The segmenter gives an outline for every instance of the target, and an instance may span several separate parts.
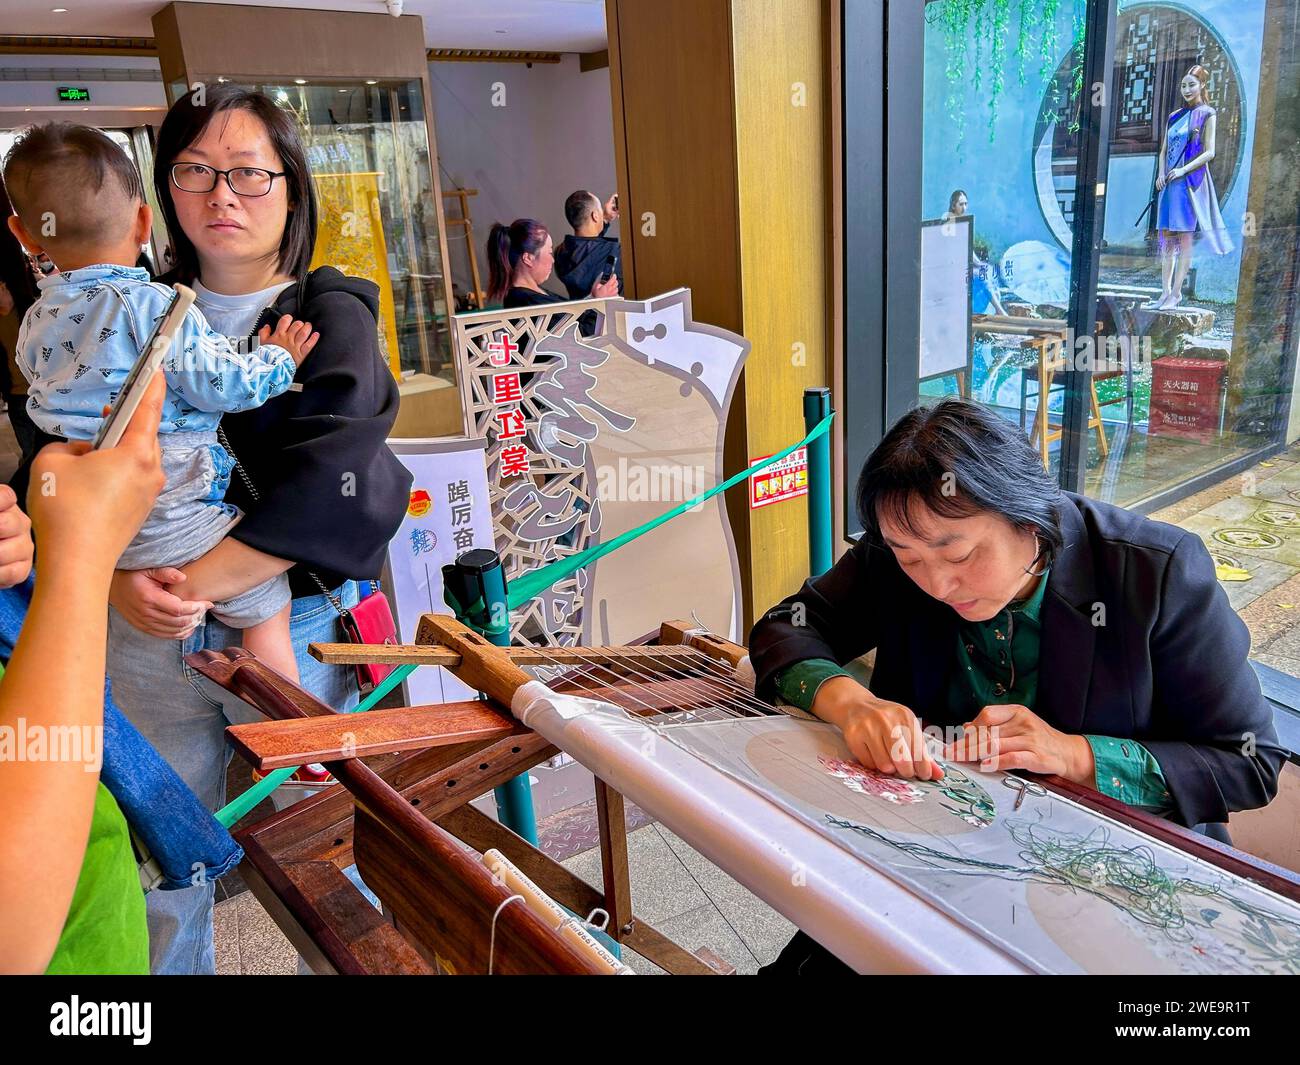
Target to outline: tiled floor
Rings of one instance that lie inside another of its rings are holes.
[[[1218,563],[1247,571],[1249,580],[1222,582],[1232,604],[1251,631],[1253,659],[1295,675],[1300,675],[1300,443],[1234,477],[1151,515],[1199,534]]]
[[[794,927],[671,832],[629,808],[629,862],[635,913],[690,951],[705,947],[746,974],[773,960],[794,931]],[[298,971],[297,953],[250,891],[245,890],[217,903],[215,914],[216,959],[218,974],[293,974]],[[543,849],[558,858],[576,837],[594,843],[594,806],[585,805],[539,823]],[[591,847],[560,861],[575,874],[598,888],[602,882],[599,848]],[[624,960],[639,972],[650,974],[662,971],[630,951],[624,951]]]

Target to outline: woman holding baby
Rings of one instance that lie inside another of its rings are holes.
[[[215,473],[230,480],[224,497],[243,513],[223,540],[184,566],[116,572],[110,598],[108,666],[116,703],[213,810],[225,801],[226,724],[254,719],[256,712],[185,667],[184,655],[240,642],[241,633],[207,614],[211,607],[286,575],[291,598],[290,637],[302,686],[338,710],[354,705],[359,694],[350,668],[322,665],[306,653],[308,643],[344,640],[337,603],[348,608],[359,599],[355,581],[379,577],[387,545],[409,502],[410,477],[385,444],[399,406],[397,386],[378,349],[378,291],[372,283],[323,266],[309,271],[317,225],[316,195],[294,117],[262,94],[223,84],[189,94],[171,108],[158,134],[154,183],[176,256],[176,271],[162,280],[184,282],[197,292],[196,305],[214,331],[257,347],[286,315],[308,323],[320,338],[293,375],[293,384],[260,406],[221,417],[228,467]],[[153,892],[148,898],[153,973],[213,973],[212,883],[181,891]]]

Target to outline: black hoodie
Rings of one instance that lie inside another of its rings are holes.
[[[379,353],[377,327],[380,290],[371,282],[322,265],[309,275],[300,299],[300,284],[289,285],[259,318],[252,332],[286,312],[311,323],[321,339],[294,376],[302,391],[287,391],[252,410],[223,416],[222,425],[232,448],[262,500],[255,502],[236,473],[225,498],[246,512],[230,535],[253,548],[300,563],[288,572],[294,597],[321,594],[306,570],[311,569],[332,589],[345,580],[379,578],[388,544],[408,508],[412,476],[385,444],[397,416],[400,391],[390,369]]]
[[[287,391],[252,410],[224,415],[221,423],[236,458],[241,462],[260,498],[255,501],[236,471],[225,498],[246,512],[230,535],[252,548],[299,563],[288,571],[293,597],[321,594],[306,570],[313,570],[331,590],[347,580],[379,578],[386,550],[408,506],[412,476],[388,448],[385,440],[396,419],[399,399],[397,384],[377,348],[378,288],[371,282],[323,265],[307,276],[302,300],[298,282],[282,290],[273,308],[264,308],[251,334],[286,312],[310,322],[321,338],[294,376],[301,391]],[[31,466],[21,466],[10,483],[24,500]],[[41,433],[36,448],[58,439]]]
[[[583,237],[572,235],[566,236],[555,252],[555,274],[566,287],[570,299],[582,299],[590,296],[592,288],[605,270],[605,264],[610,253],[615,256],[614,271],[619,280],[619,294],[623,294],[622,262],[620,244],[617,238],[604,236],[608,228],[608,222],[599,236]]]

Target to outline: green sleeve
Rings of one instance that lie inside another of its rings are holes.
[[[833,676],[851,676],[836,663],[825,659],[809,659],[797,663],[780,672],[775,679],[776,688],[783,701],[809,713],[820,685]]]
[[[1087,735],[1085,739],[1089,742],[1094,755],[1096,788],[1099,792],[1135,807],[1153,812],[1162,812],[1173,806],[1163,773],[1157,761],[1147,748],[1133,740],[1112,737]]]

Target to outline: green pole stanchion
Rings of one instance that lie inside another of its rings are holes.
[[[473,549],[458,555],[454,564],[443,567],[445,593],[448,604],[456,611],[458,619],[478,631],[495,645],[505,647],[510,646],[509,607],[503,566],[496,552],[488,549]],[[529,774],[525,772],[493,790],[499,821],[506,827],[534,845],[538,842],[536,823],[529,782]]]
[[[817,577],[831,567],[833,560],[832,485],[830,437],[828,433],[823,433],[808,442],[807,449],[808,481],[809,485],[808,510],[810,560],[810,576]],[[810,432],[831,414],[831,396],[828,388],[809,388],[804,391],[803,406],[805,429]]]

